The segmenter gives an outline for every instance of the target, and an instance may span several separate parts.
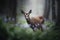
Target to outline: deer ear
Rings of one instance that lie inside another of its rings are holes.
[[[31,13],[33,11],[31,10],[28,12]]]
[[[21,9],[21,13],[24,13],[23,9],[22,11]]]

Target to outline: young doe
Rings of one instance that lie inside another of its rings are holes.
[[[36,31],[36,29],[41,29],[41,31],[43,31],[42,24],[44,23],[44,19],[43,16],[39,16],[30,18],[30,13],[33,11],[31,10],[27,13],[26,13],[22,10],[21,9],[21,13],[23,13],[27,22],[33,30],[34,31]]]

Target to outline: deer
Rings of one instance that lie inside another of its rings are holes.
[[[31,27],[33,31],[37,31],[35,30],[38,29],[40,30],[40,28],[42,32],[43,30],[42,25],[40,25],[44,23],[44,19],[43,16],[39,16],[30,18],[30,15],[32,11],[31,9],[28,13],[26,13],[22,10],[21,9],[21,13],[25,15],[24,16],[26,20],[30,27],[30,29]]]

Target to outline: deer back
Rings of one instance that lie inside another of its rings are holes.
[[[42,23],[44,21],[43,17],[37,16],[39,17],[32,17],[30,20],[30,22],[34,24],[37,23]]]

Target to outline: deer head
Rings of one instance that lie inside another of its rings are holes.
[[[32,11],[31,9],[28,13],[26,13],[22,10],[21,9],[21,13],[24,14],[25,18],[28,19],[30,14]]]

